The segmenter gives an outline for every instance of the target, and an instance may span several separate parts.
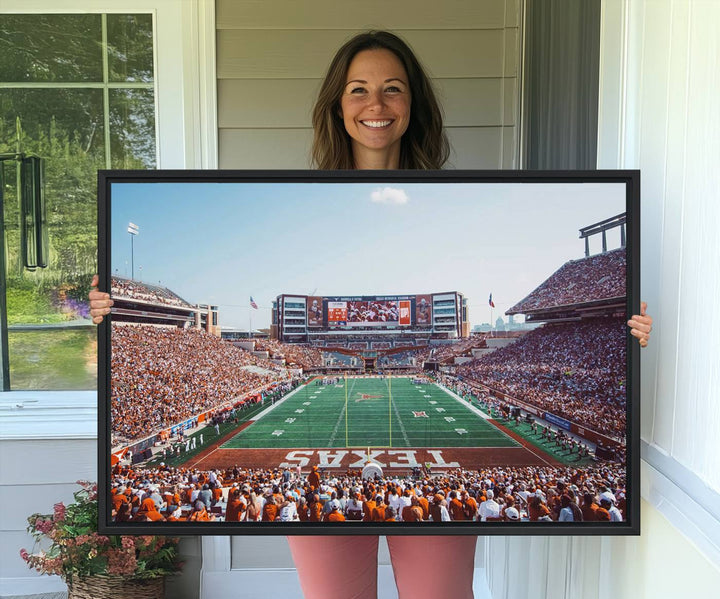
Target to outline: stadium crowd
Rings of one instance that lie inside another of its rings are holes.
[[[307,370],[322,367],[322,355],[319,349],[307,344],[288,344],[269,339],[256,340],[255,351],[267,351],[272,359],[285,359],[287,365],[294,364]]]
[[[608,252],[567,262],[529,295],[510,309],[507,313],[524,313],[535,310],[566,305],[595,301],[599,299],[622,297],[626,296],[626,248],[619,248]]]
[[[112,328],[111,389],[112,444],[131,441],[176,424],[285,377],[284,371],[275,366],[200,330],[156,327],[139,325],[122,325],[114,323]]]
[[[552,413],[618,439],[624,439],[626,423],[625,354],[626,333],[624,322],[619,318],[597,318],[578,323],[568,323],[549,325],[533,330],[515,343],[458,367],[457,374],[465,378],[476,381]]]
[[[345,521],[382,522],[433,522],[464,521],[487,522],[621,521],[626,519],[625,468],[614,465],[579,469],[572,468],[526,467],[485,468],[475,471],[459,470],[433,475],[426,472],[417,476],[407,474],[364,480],[357,471],[343,474],[321,473],[315,466],[307,475],[288,469],[241,469],[236,467],[225,470],[203,471],[168,467],[134,470],[127,466],[117,466],[112,477],[113,518],[117,521],[129,520],[140,521],[158,520],[181,521],[341,522]]]
[[[429,345],[418,352],[418,364],[429,360],[441,363],[453,363],[456,357],[465,356],[472,356],[472,349],[488,347],[484,336],[474,336],[469,338],[460,340],[454,343],[444,344],[433,344]]]
[[[152,303],[190,308],[194,307],[165,287],[156,286],[143,283],[137,281],[113,276],[111,279],[111,296],[116,299],[119,298],[139,300]]]

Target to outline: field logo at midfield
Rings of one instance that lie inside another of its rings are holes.
[[[413,414],[415,418],[423,417],[424,418],[428,418],[428,416],[425,411],[419,411],[421,412],[413,411]]]
[[[358,393],[359,397],[355,399],[355,402],[365,401],[375,399],[383,399],[383,395],[374,395],[362,393]]]

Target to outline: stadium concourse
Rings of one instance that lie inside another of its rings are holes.
[[[353,520],[359,504],[363,521],[494,520],[615,520],[624,519],[626,397],[625,252],[619,250],[568,262],[509,311],[542,325],[527,333],[510,333],[507,346],[489,350],[487,334],[438,344],[430,337],[416,348],[386,335],[376,339],[371,331],[358,331],[322,344],[291,344],[258,339],[250,351],[233,346],[203,327],[180,322],[173,292],[127,280],[112,287],[118,311],[113,310],[111,420],[113,447],[113,514],[117,520]],[[388,463],[390,449],[402,456],[384,478],[363,481],[358,470],[367,444],[367,456]],[[384,353],[383,371],[364,377],[361,346]],[[410,385],[430,362],[437,371],[414,390]],[[431,419],[439,436],[422,435],[418,422]],[[304,436],[291,437],[291,428],[296,422],[305,427]],[[357,427],[364,422],[380,435],[367,443],[368,430]],[[320,433],[323,414],[331,420],[330,434]],[[422,410],[411,409],[411,401],[424,401]],[[282,460],[292,451],[303,459]],[[494,431],[483,447],[485,431]],[[344,450],[352,460],[336,458]]]

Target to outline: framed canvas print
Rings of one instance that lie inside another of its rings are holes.
[[[639,171],[547,172],[497,171],[100,171],[99,178],[100,289],[111,291],[115,306],[99,328],[99,431],[100,531],[115,534],[639,534],[639,348],[625,323],[639,308]]]

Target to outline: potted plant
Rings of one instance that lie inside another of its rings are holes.
[[[181,571],[178,553],[178,539],[155,536],[104,536],[97,533],[98,510],[97,485],[86,481],[77,481],[81,488],[74,493],[75,501],[67,506],[62,503],[55,504],[53,514],[34,514],[28,517],[28,532],[36,539],[32,554],[22,548],[20,554],[30,567],[43,574],[60,575],[68,585],[69,599],[94,599],[117,596],[119,592],[131,592],[133,599],[163,599],[165,576]]]

